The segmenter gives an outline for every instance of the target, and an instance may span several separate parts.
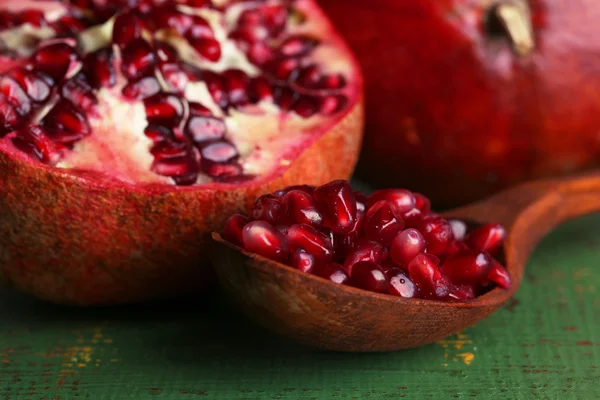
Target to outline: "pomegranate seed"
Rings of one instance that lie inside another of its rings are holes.
[[[201,149],[202,162],[207,161],[218,163],[229,163],[235,160],[239,157],[239,153],[234,145],[228,142],[222,141],[211,143]]]
[[[59,162],[62,154],[58,147],[50,140],[43,128],[36,126],[27,126],[27,127],[18,131],[12,141],[15,147],[29,155],[35,159],[49,165],[54,165]]]
[[[250,62],[260,67],[264,67],[273,61],[275,56],[274,51],[267,43],[263,42],[258,42],[251,44],[248,48],[247,53],[247,57]]]
[[[491,267],[492,261],[489,255],[485,253],[471,250],[467,250],[459,253],[446,259],[440,268],[449,279],[453,284],[466,284],[475,285],[486,279]]]
[[[431,211],[431,203],[429,199],[423,195],[419,193],[412,193],[415,198],[415,206],[421,213],[424,216],[428,215]]]
[[[156,58],[150,44],[142,38],[138,38],[133,40],[126,45],[122,53],[122,63],[121,70],[127,79],[134,80],[152,73],[156,65]]]
[[[368,199],[366,195],[361,192],[355,191],[354,194],[356,199],[357,211],[357,215],[364,215],[367,209],[367,207]]]
[[[307,54],[311,51],[317,46],[318,42],[316,39],[307,36],[301,35],[296,36],[292,36],[286,39],[281,45],[279,49],[279,53],[284,57],[301,57]]]
[[[275,224],[280,218],[282,211],[282,204],[280,199],[270,194],[260,196],[257,200],[256,200],[252,214],[253,220],[263,220]]]
[[[459,240],[453,240],[449,244],[445,254],[443,256],[447,258],[455,255],[466,250],[470,250],[466,244],[463,241]]]
[[[206,85],[208,90],[216,104],[220,106],[223,109],[227,109],[229,101],[220,78],[217,74],[209,71],[202,71],[202,78]]]
[[[472,231],[465,239],[466,244],[472,249],[487,252],[493,255],[497,255],[501,249],[506,235],[505,229],[499,224],[486,224]]]
[[[344,76],[340,74],[329,74],[331,75],[326,75],[321,78],[316,86],[320,89],[332,90],[336,89],[340,89],[346,86],[347,82]]]
[[[270,82],[264,77],[260,76],[255,78],[250,81],[248,89],[250,101],[254,103],[257,103],[261,101],[273,101],[273,91]]]
[[[416,200],[412,192],[402,189],[385,189],[374,192],[369,198],[368,201],[368,208],[372,207],[376,202],[384,200],[391,202],[395,207],[398,213],[402,214],[414,208],[416,203]]]
[[[336,180],[317,188],[314,193],[314,198],[322,209],[324,226],[328,227],[335,233],[346,234],[352,231],[357,221],[356,200],[352,189],[347,181],[340,180]]]
[[[200,38],[198,39],[189,39],[190,44],[196,51],[199,55],[208,60],[212,62],[217,62],[221,57],[221,48],[220,44],[216,39],[212,38]]]
[[[332,243],[334,244],[334,252],[337,259],[342,261],[345,260],[348,255],[355,247],[357,243],[360,238],[360,233],[362,230],[362,224],[357,223],[356,227],[350,233],[346,234],[336,234],[329,230]]]
[[[398,233],[391,243],[390,248],[390,257],[395,264],[406,267],[417,255],[424,252],[426,248],[426,241],[420,232],[414,228],[410,228]]]
[[[269,223],[265,221],[254,221],[249,223],[243,228],[242,233],[244,248],[248,251],[276,261],[283,262],[288,258],[288,247],[285,237]]]
[[[467,226],[463,221],[457,220],[447,220],[450,225],[452,229],[454,239],[458,241],[462,241],[465,238],[467,230]]]
[[[251,177],[247,176],[243,176],[243,168],[241,165],[234,163],[227,164],[213,163],[203,163],[203,171],[208,175],[212,177],[221,182],[232,183],[238,184],[246,181],[252,179]]]
[[[343,95],[336,95],[332,96],[326,96],[321,99],[319,108],[321,114],[326,115],[332,115],[341,111],[346,108],[349,102],[347,97]]]
[[[279,197],[283,197],[286,194],[294,190],[302,191],[303,192],[311,195],[315,192],[313,191],[317,188],[315,186],[305,185],[295,185],[287,187],[285,189],[279,190],[273,193],[275,195]]]
[[[58,102],[46,116],[42,122],[43,126],[54,141],[66,145],[70,145],[88,135],[91,134],[91,129],[85,116],[78,108],[66,100],[63,99]]]
[[[300,96],[293,106],[293,111],[303,118],[308,118],[312,116],[318,112],[318,105],[314,97],[308,96]]]
[[[188,40],[203,39],[214,39],[214,33],[209,23],[203,18],[197,15],[192,15],[192,23],[189,30],[186,33]]]
[[[321,226],[323,217],[321,213],[318,211],[316,202],[310,194],[304,191],[298,190],[292,190],[283,196],[282,201],[284,215],[289,222],[296,224],[306,224],[317,228]]]
[[[223,237],[228,241],[236,245],[242,245],[242,233],[244,226],[250,221],[246,217],[240,214],[234,214],[226,221],[225,226],[223,232]]]
[[[154,13],[156,22],[159,28],[170,29],[177,31],[180,35],[184,35],[192,27],[194,20],[192,16],[178,11],[174,8],[168,6],[166,7],[160,7],[156,9]],[[206,29],[210,29],[210,27],[203,19]]]
[[[10,78],[14,79],[25,92],[28,97],[35,102],[44,102],[49,98],[51,91],[48,82],[45,81],[41,75],[33,71],[29,71],[24,68],[19,67],[9,72]],[[8,98],[12,97],[6,93],[4,89],[0,89]],[[0,85],[4,85],[1,82]]]
[[[410,279],[415,283],[423,297],[431,299],[440,299],[449,295],[450,287],[448,280],[442,273],[438,267],[439,263],[439,259],[433,255],[427,254],[420,254],[411,261],[408,266]]]
[[[199,115],[192,111],[192,103],[190,103],[190,115],[185,130],[186,134],[196,143],[201,143],[214,140],[219,140],[223,138],[226,132],[226,126],[223,120],[211,116],[209,110],[207,115]]]
[[[103,48],[87,55],[84,59],[83,63],[85,72],[89,81],[94,88],[107,87],[113,87],[116,83],[116,73],[114,63],[114,54],[111,48],[107,47],[108,48]]]
[[[197,180],[198,171],[197,156],[194,149],[190,146],[184,143],[164,141],[154,146],[151,151],[155,158],[153,163],[151,169],[156,174],[172,178],[176,184],[181,186],[194,184]]]
[[[155,159],[156,160],[160,161],[179,158],[187,156],[191,151],[191,147],[187,143],[175,141],[162,141],[156,145],[152,147],[151,152]]]
[[[78,105],[84,110],[88,110],[96,104],[97,104],[97,100],[90,85],[88,83],[84,75],[81,73],[75,77],[63,83],[60,87],[59,92],[62,98],[69,101],[74,105]]]
[[[195,8],[205,8],[212,7],[212,1],[210,0],[184,0],[186,1],[181,2],[187,6]]]
[[[297,79],[299,72],[300,61],[295,58],[289,58],[278,61],[271,66],[269,70],[275,79],[281,81],[293,81]]]
[[[387,201],[380,201],[371,206],[366,213],[363,228],[366,237],[370,239],[378,241],[384,245],[389,246],[396,236],[404,227],[404,221],[397,213],[393,204]]]
[[[239,27],[230,34],[230,36],[232,39],[241,41],[247,43],[254,44],[252,43],[262,42],[268,40],[269,32],[266,27],[258,25],[257,26],[247,25],[243,26]]]
[[[352,269],[355,264],[362,261],[367,261],[379,264],[383,263],[388,258],[387,251],[380,243],[363,238],[358,240],[355,246],[348,255],[344,263],[344,270],[352,277]]]
[[[86,29],[86,24],[81,20],[71,15],[65,15],[60,18],[56,20],[51,23],[51,27],[56,31],[58,37],[71,37],[76,35]]]
[[[399,269],[394,269],[396,270],[386,271],[386,275],[389,280],[389,286],[388,293],[395,296],[406,298],[414,298],[418,297],[418,289],[414,283],[404,272]]]
[[[389,282],[381,266],[373,262],[365,261],[354,263],[350,277],[349,284],[358,288],[380,293],[387,293],[389,286]]]
[[[229,103],[234,107],[248,103],[248,93],[247,95],[248,78],[244,71],[234,69],[223,71],[222,77],[227,94],[229,99]]]
[[[33,9],[29,9],[23,11],[18,15],[17,24],[29,24],[35,27],[40,28],[46,25],[46,21],[43,12],[40,10]]]
[[[258,25],[263,23],[263,16],[261,12],[257,9],[245,9],[240,15],[238,19],[238,26],[254,25]]]
[[[14,130],[21,122],[20,118],[15,109],[8,101],[4,95],[0,92],[0,137]]]
[[[184,92],[189,82],[189,77],[179,64],[173,63],[164,63],[159,66],[160,72],[164,79],[169,89],[174,92],[180,93]]]
[[[302,224],[295,224],[289,228],[287,235],[288,242],[291,250],[301,249],[306,251],[312,255],[318,263],[330,262],[333,254],[332,245],[327,236],[311,226]]]
[[[292,109],[296,103],[299,96],[299,94],[286,86],[277,87],[274,94],[275,102],[279,107],[283,111],[288,111]]]
[[[169,63],[178,62],[179,58],[177,50],[171,45],[165,42],[157,41],[154,46],[155,46],[155,53],[157,57],[159,63]]]
[[[169,127],[175,127],[179,125],[182,119],[184,111],[184,106],[182,101],[178,96],[171,94],[160,93],[144,100],[145,109],[148,121],[151,124],[158,124]]]
[[[314,274],[320,277],[339,284],[343,284],[347,282],[349,278],[341,265],[336,263],[331,263],[321,266],[317,266],[313,271]]]
[[[291,266],[303,272],[308,273],[312,272],[315,266],[315,259],[312,255],[305,251],[301,249],[296,249],[298,250],[293,251],[290,258],[290,262]]]
[[[58,43],[54,43],[40,48],[32,55],[31,59],[36,70],[44,73],[51,77],[56,82],[64,78],[73,63],[79,58],[74,48],[63,42]]]
[[[141,20],[132,12],[130,11],[116,17],[114,24],[112,35],[112,41],[122,49],[133,40],[141,38],[143,27]]]
[[[312,64],[301,69],[298,76],[296,82],[299,86],[307,88],[313,88],[317,87],[322,77],[321,69],[318,65]]]
[[[471,300],[475,298],[475,287],[470,285],[462,285],[456,286],[451,287],[450,292],[448,296],[449,300],[460,301],[464,301]]]
[[[492,264],[487,276],[487,279],[495,283],[500,287],[504,289],[509,289],[511,285],[511,279],[509,274],[507,270],[495,260],[492,258]]]
[[[127,98],[134,100],[139,100],[147,98],[155,95],[159,93],[161,89],[160,85],[157,79],[153,76],[147,76],[149,77],[144,77],[136,81],[128,83],[122,90],[122,94]]]
[[[7,75],[0,78],[0,93],[2,93],[4,98],[8,101],[18,115],[22,117],[28,115],[32,110],[32,106],[31,101],[24,90],[18,82]]]
[[[428,252],[435,255],[442,255],[447,249],[450,242],[454,240],[453,235],[452,228],[448,222],[442,218],[433,216],[430,215],[421,220],[415,227],[422,233],[426,240]]]
[[[175,137],[173,131],[166,127],[158,125],[149,125],[145,130],[145,135],[152,140],[155,144],[160,143],[166,141],[174,141]]]
[[[289,13],[288,8],[282,5],[271,5],[269,6],[265,6],[261,8],[262,17],[264,25],[268,28],[272,36],[277,36],[282,33],[286,26]]]

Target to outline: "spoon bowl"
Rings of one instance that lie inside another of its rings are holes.
[[[515,294],[521,283],[526,262],[536,244],[555,226],[569,219],[600,210],[600,174],[560,180],[525,183],[477,203],[444,213],[444,218],[467,220],[481,223],[492,222],[500,223],[508,230],[504,246],[506,265],[512,279],[512,287],[507,290],[497,288],[470,301],[453,303],[418,299],[407,299],[363,290],[335,283],[248,252],[223,240],[219,234],[212,234],[217,244],[214,263],[219,280],[236,307],[257,323],[273,331],[307,345],[328,350],[351,352],[381,352],[415,347],[430,343],[465,329],[493,313]]]

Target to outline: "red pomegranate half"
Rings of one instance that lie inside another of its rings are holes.
[[[366,81],[367,117],[364,150],[357,171],[372,182],[387,186],[403,186],[425,193],[437,204],[453,205],[476,199],[523,180],[566,174],[600,165],[600,96],[600,76],[597,63],[600,3],[588,1],[557,0],[425,0],[413,1],[391,0],[321,0],[321,4],[358,56]]]
[[[77,0],[70,1],[0,1],[0,279],[44,299],[59,303],[87,305],[133,302],[196,290],[209,281],[210,232],[219,229],[229,214],[250,209],[256,196],[283,186],[302,183],[321,184],[335,178],[348,178],[353,171],[360,145],[363,119],[362,80],[353,57],[314,0],[221,1]]]

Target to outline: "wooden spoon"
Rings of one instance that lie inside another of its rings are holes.
[[[464,303],[453,303],[415,299],[406,299],[362,290],[334,283],[253,254],[247,253],[221,239],[217,233],[212,235],[219,244],[215,256],[215,268],[220,281],[234,304],[254,321],[273,331],[310,346],[337,351],[358,352],[389,351],[419,346],[436,341],[466,328],[488,316],[514,295],[521,283],[528,256],[541,238],[555,226],[566,220],[600,210],[600,175],[553,181],[542,181],[526,183],[474,204],[445,213],[444,217],[481,222],[499,222],[508,230],[505,245],[506,266],[512,277],[512,286],[509,290],[495,289],[480,297]]]

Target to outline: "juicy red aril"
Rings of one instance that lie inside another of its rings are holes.
[[[173,29],[181,35],[185,34],[191,27],[193,23],[193,18],[192,16],[178,11],[174,8],[168,7],[162,7],[156,8],[154,13],[157,18],[157,24],[159,28],[164,28]],[[207,29],[210,29],[207,24],[206,23]]]
[[[228,107],[228,98],[220,78],[217,74],[209,71],[202,71],[202,78],[204,81],[210,94],[217,105],[224,109]]]
[[[238,158],[239,154],[235,146],[230,143],[223,141],[211,143],[201,149],[202,161],[206,160],[217,163],[228,163]]]
[[[203,171],[208,175],[214,178],[218,181],[229,183],[239,183],[244,182],[252,178],[249,176],[243,176],[243,168],[240,164],[232,163],[224,164],[207,162],[202,164]]]
[[[389,287],[389,283],[384,271],[379,265],[373,262],[366,261],[362,261],[354,264],[350,277],[349,284],[356,287],[367,290],[380,293],[386,293]]]
[[[275,224],[279,220],[282,210],[282,205],[280,199],[270,194],[268,194],[259,197],[256,201],[254,207],[252,214],[253,219],[258,220],[263,220]]]
[[[314,193],[314,197],[321,208],[323,215],[324,225],[329,228],[335,233],[344,234],[349,233],[355,226],[357,219],[356,201],[353,190],[346,181],[339,180],[331,182],[316,189]]]
[[[172,141],[162,141],[156,145],[152,147],[151,152],[156,160],[165,160],[177,158],[185,156],[190,153],[191,147],[187,144],[182,142]]]
[[[222,76],[224,86],[228,96],[229,102],[233,107],[245,104],[249,101],[247,93],[248,78],[244,71],[234,69],[223,71]]]
[[[240,13],[238,20],[238,25],[244,26],[249,25],[257,25],[263,23],[263,16],[258,9],[247,9]]]
[[[160,85],[157,79],[153,76],[148,76],[140,79],[136,81],[128,83],[122,90],[122,94],[127,98],[133,100],[139,100],[147,98],[155,95],[159,93],[161,89]]]
[[[304,191],[298,190],[292,190],[283,196],[282,202],[285,218],[293,224],[303,224],[310,225],[317,228],[321,226],[323,218],[322,214],[318,210],[316,202],[310,194]]]
[[[269,32],[266,27],[260,26],[253,26],[247,25],[238,28],[230,34],[231,38],[242,41],[248,43],[252,43],[261,42],[268,39]]]
[[[333,250],[328,238],[322,233],[309,225],[297,224],[290,227],[287,234],[288,243],[291,250],[301,249],[306,251],[314,257],[316,262],[321,263],[331,261]]]
[[[321,114],[326,115],[331,115],[339,112],[347,106],[348,102],[348,98],[343,95],[335,95],[331,96],[325,96],[321,98],[319,108]]]
[[[81,73],[75,77],[64,82],[60,87],[59,92],[62,98],[68,100],[74,105],[81,107],[84,110],[88,110],[97,103],[97,100],[90,85],[88,83],[84,75]]]
[[[112,41],[122,49],[129,43],[135,39],[140,38],[143,27],[141,20],[132,12],[127,12],[116,17],[113,28],[112,37]]]
[[[425,254],[420,254],[411,261],[408,266],[409,275],[413,282],[415,283],[423,297],[431,299],[440,299],[445,297],[449,294],[450,288],[448,280],[442,273],[438,267],[439,263],[439,259],[433,255]]]
[[[242,233],[244,226],[250,221],[246,217],[240,214],[234,214],[226,221],[223,232],[223,237],[230,242],[237,245],[242,245],[243,242]]]
[[[86,74],[92,86],[96,88],[105,87],[113,87],[116,83],[116,73],[114,63],[114,54],[111,48],[107,47],[108,48],[103,48],[89,54],[85,57],[83,62],[85,74]]]
[[[471,250],[467,250],[450,257],[443,262],[441,266],[441,270],[450,280],[453,284],[465,284],[476,285],[486,278],[490,270],[492,261],[490,256],[486,253]]]
[[[448,246],[444,255],[445,258],[447,258],[457,254],[466,250],[470,250],[468,246],[461,240],[456,240],[451,241]]]
[[[178,54],[176,49],[168,43],[164,42],[157,41],[155,44],[155,53],[157,57],[159,63],[168,63],[177,62],[179,58]]]
[[[226,126],[223,120],[212,116],[210,116],[210,110],[208,115],[196,115],[192,112],[190,112],[190,116],[186,125],[185,130],[186,134],[196,143],[201,143],[214,140],[219,140],[223,138],[226,132]]]
[[[48,75],[56,82],[62,79],[67,73],[72,63],[78,59],[78,56],[74,48],[65,43],[60,42],[58,43],[54,43],[38,49],[31,57],[35,69]]]
[[[144,100],[145,109],[148,123],[153,124],[158,124],[170,127],[175,127],[179,125],[182,119],[184,111],[184,105],[182,101],[178,96],[171,94],[159,94]]]
[[[196,184],[198,173],[197,157],[193,148],[185,144],[169,142],[163,142],[154,146],[151,152],[155,157],[151,170],[156,174],[172,178],[179,186]]]
[[[284,57],[299,57],[303,56],[307,54],[317,46],[318,42],[316,39],[306,36],[301,35],[299,36],[292,36],[286,39],[281,45],[279,49],[279,53]]]
[[[469,247],[475,250],[484,251],[493,255],[497,255],[502,246],[506,233],[505,229],[499,224],[487,224],[472,231],[465,239],[465,241]]]
[[[270,30],[272,36],[276,36],[280,34],[284,29],[286,25],[289,14],[288,8],[282,5],[268,5],[260,8],[262,15],[263,24]]]
[[[24,68],[17,68],[9,72],[9,77],[19,84],[19,85],[25,92],[28,97],[35,102],[44,102],[49,98],[51,91],[48,82],[39,74],[33,71],[29,71]],[[7,97],[11,97],[5,92],[5,89],[0,89]],[[4,83],[0,83],[0,85],[4,85]]]
[[[260,67],[263,67],[272,62],[275,56],[273,49],[267,44],[263,42],[258,42],[251,44],[248,48],[247,53],[247,57],[250,62]]]
[[[271,85],[269,81],[264,77],[256,77],[249,82],[248,89],[250,101],[257,103],[261,101],[273,101],[273,90]]]
[[[292,253],[290,257],[290,262],[291,266],[303,272],[308,273],[312,272],[315,266],[315,259],[312,255],[305,251],[301,249],[293,250],[292,249]]]
[[[18,14],[18,24],[23,24],[28,23],[35,27],[41,28],[46,25],[46,21],[43,12],[40,10],[31,9],[27,9]]]
[[[448,298],[451,300],[459,301],[463,301],[472,300],[475,296],[475,287],[470,285],[460,285],[458,286],[452,286],[449,293]]]
[[[355,194],[357,209],[357,215],[364,215],[367,209],[367,206],[368,200],[367,196],[360,192],[356,191],[353,193]]]
[[[313,270],[313,274],[338,284],[345,284],[348,280],[348,276],[341,265],[336,263],[332,263],[318,266]]]
[[[22,116],[26,116],[31,112],[32,108],[31,100],[30,100],[25,91],[15,80],[8,76],[4,76],[0,78],[0,91],[11,105],[13,106],[16,113]]]
[[[43,126],[47,131],[50,137],[55,141],[66,145],[70,145],[91,133],[91,129],[89,125],[86,117],[76,106],[65,100],[61,100],[51,110],[42,121]]]
[[[429,199],[423,195],[419,193],[413,193],[413,195],[415,199],[415,207],[420,210],[423,216],[425,216],[429,214],[431,210],[431,203]]]
[[[385,189],[374,192],[369,198],[368,201],[368,208],[372,207],[376,202],[384,200],[392,203],[395,207],[398,213],[402,214],[414,208],[416,203],[416,200],[412,192],[402,189]]]
[[[390,246],[390,257],[395,264],[406,267],[415,257],[421,253],[425,252],[426,246],[426,242],[423,236],[417,229],[409,228],[396,235]]]
[[[152,140],[155,144],[160,143],[166,141],[172,141],[175,139],[174,134],[172,130],[166,127],[158,125],[150,125],[146,127],[144,132],[146,136]]]
[[[121,70],[127,79],[134,80],[146,75],[151,74],[156,64],[156,57],[149,43],[142,38],[138,38],[133,40],[126,45],[122,53],[122,63]]]
[[[292,109],[296,103],[297,99],[299,98],[299,94],[290,88],[286,86],[280,86],[275,89],[274,98],[275,102],[279,107],[283,111],[288,111]]]
[[[442,255],[447,249],[450,242],[454,239],[453,236],[452,228],[447,221],[440,217],[428,216],[417,223],[416,228],[422,233],[426,240],[428,252],[435,255]]]
[[[71,37],[77,34],[86,29],[86,24],[81,20],[71,15],[64,15],[57,20],[56,20],[51,23],[51,27],[56,31],[58,37],[66,36],[67,37]]]
[[[293,106],[293,110],[300,116],[304,118],[308,118],[316,114],[319,110],[318,105],[314,97],[303,95],[305,96],[300,96]]]
[[[183,93],[186,87],[189,82],[189,77],[179,64],[175,63],[160,63],[159,68],[160,72],[163,77],[165,82],[170,90],[174,92]]]
[[[322,77],[321,69],[318,65],[312,64],[301,69],[297,78],[296,83],[302,87],[309,88],[315,88],[318,84]]]
[[[208,60],[213,62],[217,62],[221,57],[221,48],[220,44],[216,39],[212,38],[200,38],[196,39],[190,39],[189,41],[190,45],[194,48],[199,55]]]
[[[61,158],[62,154],[58,147],[50,140],[43,128],[36,126],[28,126],[18,131],[12,141],[15,146],[35,159],[49,165],[55,165]]]
[[[191,25],[189,29],[186,33],[186,35],[189,39],[212,38],[214,37],[214,33],[208,22],[200,16],[194,15],[192,17],[192,21]]]
[[[418,297],[418,289],[414,283],[405,273],[398,269],[391,271],[386,271],[386,275],[388,276],[389,280],[389,286],[388,293],[399,297],[408,298],[414,298]]]
[[[363,230],[367,238],[378,241],[384,245],[389,246],[396,236],[404,227],[404,222],[401,216],[396,212],[395,207],[391,202],[385,201],[379,201],[369,208],[366,213],[363,226]]]
[[[300,60],[293,58],[289,58],[278,61],[272,65],[269,69],[274,79],[281,81],[292,81],[296,79],[299,73]]]
[[[276,261],[284,262],[288,257],[288,247],[285,237],[269,223],[265,221],[254,221],[247,224],[242,231],[242,236],[244,248],[248,251]]]
[[[9,103],[4,95],[0,92],[0,137],[16,128],[21,122],[20,117],[17,113],[14,107]]]
[[[343,88],[347,84],[346,80],[344,76],[340,74],[330,74],[322,77],[318,83],[318,88],[323,89],[328,89],[330,90]]]
[[[362,261],[367,261],[380,264],[386,260],[388,255],[386,249],[380,243],[362,238],[355,245],[346,258],[344,265],[344,270],[352,277],[352,269],[355,264]]]
[[[509,274],[507,270],[501,265],[496,260],[492,259],[492,264],[488,273],[487,278],[490,281],[496,283],[500,287],[504,289],[509,289],[511,285],[511,279]]]

